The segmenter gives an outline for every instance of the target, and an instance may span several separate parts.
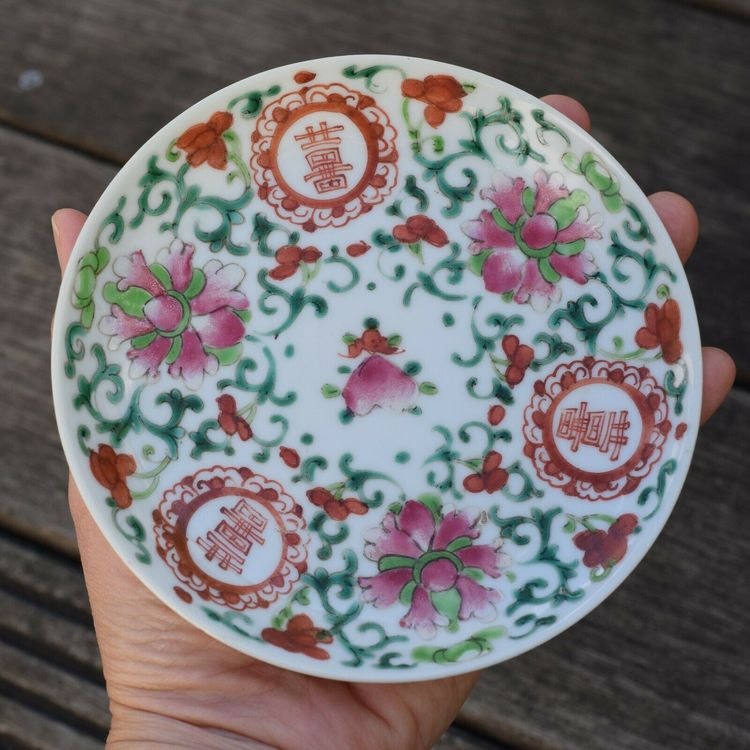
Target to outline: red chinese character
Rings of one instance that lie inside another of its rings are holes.
[[[214,529],[206,534],[207,540],[199,537],[196,541],[205,552],[206,559],[210,561],[215,560],[222,570],[231,569],[239,574],[254,543],[264,544],[262,533],[268,521],[245,499],[240,499],[232,509],[222,507],[220,512],[230,520],[221,520]]]
[[[615,462],[619,459],[621,448],[628,443],[627,431],[630,426],[627,410],[615,411],[604,411],[588,412],[588,402],[582,401],[578,408],[574,407],[563,409],[555,436],[571,441],[571,451],[576,452],[581,444],[597,448],[600,452],[607,453],[611,448],[610,460]]]
[[[317,130],[308,125],[303,134],[294,136],[295,140],[299,142],[303,151],[307,151],[305,156],[311,171],[303,178],[307,182],[312,181],[318,194],[348,188],[347,178],[345,173],[352,170],[352,164],[343,163],[338,145],[342,142],[340,138],[331,134],[344,130],[343,125],[330,126],[324,121],[319,123]]]

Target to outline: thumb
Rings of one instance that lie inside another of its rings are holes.
[[[61,271],[64,271],[76,240],[86,219],[86,215],[74,209],[59,209],[52,215],[51,220],[53,234]]]

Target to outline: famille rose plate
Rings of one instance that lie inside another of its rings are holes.
[[[544,103],[507,84],[470,70],[418,58],[364,55],[310,61],[261,73],[211,95],[168,124],[137,152],[102,195],[80,235],[58,299],[53,347],[54,396],[63,446],[87,506],[118,555],[155,594],[195,626],[240,651],[279,666],[328,678],[391,682],[442,677],[490,665],[528,650],[567,628],[609,595],[644,555],[665,523],[685,478],[698,429],[701,383],[698,327],[688,285],[673,245],[647,199],[614,159],[586,133]]]

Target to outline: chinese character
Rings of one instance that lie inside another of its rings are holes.
[[[214,529],[206,534],[207,539],[198,538],[197,543],[205,552],[206,559],[210,561],[215,560],[222,570],[231,569],[239,574],[254,543],[264,545],[262,533],[268,521],[245,499],[240,499],[232,509],[222,507],[220,512],[229,519],[220,521]]]
[[[571,441],[571,451],[576,452],[581,444],[598,448],[600,452],[607,453],[611,448],[610,460],[615,461],[619,459],[622,446],[627,445],[628,441],[627,431],[630,426],[627,410],[615,411],[604,411],[588,412],[588,402],[584,401],[577,407],[563,409],[555,436]]]
[[[324,120],[318,124],[317,130],[308,125],[303,134],[295,135],[295,140],[299,141],[311,171],[303,178],[307,182],[312,181],[318,194],[348,188],[347,178],[345,173],[352,170],[352,164],[343,163],[338,145],[341,143],[341,138],[331,134],[345,130],[343,125],[330,126]]]

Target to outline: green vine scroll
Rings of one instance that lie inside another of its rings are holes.
[[[507,629],[501,625],[480,630],[467,638],[447,647],[418,646],[412,650],[412,658],[418,661],[427,662],[432,662],[436,664],[449,664],[471,659],[492,651],[492,641],[505,637]]]
[[[103,348],[98,344],[93,344],[90,350],[97,362],[97,368],[91,378],[80,376],[78,380],[78,394],[72,403],[76,409],[84,408],[94,420],[98,433],[110,433],[113,447],[118,447],[130,432],[147,431],[165,444],[169,456],[176,459],[178,455],[178,441],[185,433],[185,429],[181,424],[186,411],[200,412],[204,406],[202,400],[196,395],[185,396],[176,388],[158,394],[152,399],[156,408],[150,407],[144,410],[140,402],[146,385],[142,384],[134,390],[123,413],[117,418],[105,416],[97,405],[97,399],[103,397],[111,406],[123,403],[125,396],[125,385],[120,373],[120,365],[107,363]],[[166,407],[170,415],[161,422],[146,418],[145,413],[163,413],[161,407]]]
[[[529,516],[500,517],[498,505],[490,509],[489,519],[498,526],[502,538],[511,540],[515,545],[522,547],[531,544],[532,537],[529,533],[520,531],[525,526],[533,527],[538,535],[538,547],[534,555],[526,564],[542,563],[548,566],[550,576],[545,578],[538,576],[524,582],[513,591],[513,600],[506,609],[507,615],[514,615],[521,607],[548,604],[554,607],[568,601],[576,601],[584,597],[584,589],[571,588],[571,581],[577,576],[578,560],[567,562],[560,559],[558,555],[558,545],[550,543],[552,522],[562,513],[562,508],[557,507],[544,511],[537,508],[532,508]],[[514,620],[514,626],[522,627],[530,622],[528,614]]]
[[[359,623],[355,629],[357,634],[372,642],[362,642],[360,638],[355,639],[347,627],[358,619],[363,607],[362,602],[353,595],[358,589],[355,575],[358,567],[357,555],[351,550],[347,549],[342,552],[343,568],[334,572],[322,567],[317,569],[312,573],[303,573],[302,580],[318,597],[328,624],[327,631],[350,653],[350,658],[342,663],[346,666],[358,667],[368,660],[377,659],[374,666],[378,668],[406,668],[414,666],[409,663],[394,663],[394,659],[401,658],[400,653],[395,651],[382,651],[393,644],[409,640],[405,635],[388,635],[384,627],[378,623],[370,621]]]
[[[190,211],[195,210],[202,214],[211,213],[218,222],[212,229],[204,229],[198,218],[193,227],[196,237],[207,245],[213,253],[225,248],[234,255],[247,255],[250,246],[236,244],[232,237],[233,227],[244,222],[244,217],[240,212],[251,200],[253,192],[248,184],[236,198],[225,198],[203,194],[199,184],[188,185],[185,178],[191,165],[183,163],[175,174],[158,166],[156,155],[148,159],[147,170],[138,182],[141,192],[138,198],[138,213],[129,223],[131,228],[139,228],[146,216],[154,217],[162,216],[175,204],[173,221],[161,223],[159,232],[170,232],[176,236],[184,216]],[[152,193],[159,191],[157,201],[152,201]]]

